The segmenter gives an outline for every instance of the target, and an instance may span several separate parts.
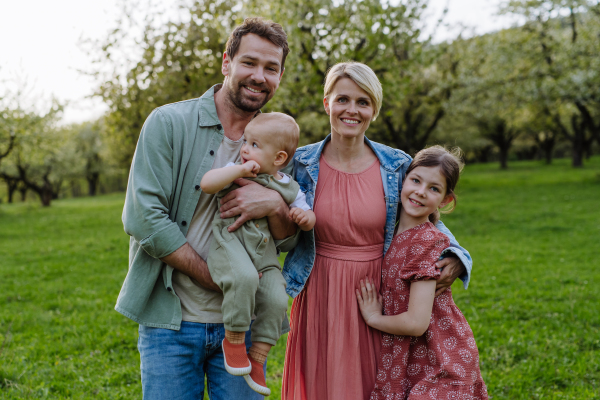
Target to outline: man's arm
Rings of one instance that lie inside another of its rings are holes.
[[[450,247],[443,251],[444,258],[436,263],[436,267],[443,270],[436,286],[436,297],[452,285],[456,278],[460,278],[463,282],[464,288],[467,289],[469,284],[472,267],[472,260],[468,251],[459,245],[455,238],[445,225],[440,220],[436,225],[437,229],[448,237],[450,241]]]
[[[234,182],[241,187],[232,191],[221,199],[221,218],[229,218],[239,215],[239,218],[229,227],[229,231],[233,231],[237,229],[244,223],[249,220],[267,217],[270,232],[275,240],[280,240],[294,235],[297,231],[297,227],[290,216],[288,204],[284,201],[279,193],[275,191],[264,187],[258,183],[242,179],[238,179]]]
[[[187,243],[174,252],[165,257],[161,258],[162,261],[186,275],[196,280],[201,285],[206,288],[219,292],[222,292],[218,285],[215,284],[210,274],[207,264],[190,245]]]
[[[211,279],[205,262],[189,245],[179,226],[170,216],[173,185],[173,155],[172,130],[164,115],[156,109],[148,118],[143,126],[132,163],[122,219],[126,232],[135,239],[150,256],[160,259],[172,267],[197,280],[199,284],[214,290],[219,290]]]
[[[184,245],[187,241],[180,228],[176,222],[172,220],[170,215],[171,207],[170,200],[173,194],[173,132],[170,124],[160,110],[156,109],[150,115],[144,123],[132,162],[122,218],[125,231],[151,256],[155,258],[165,257]]]

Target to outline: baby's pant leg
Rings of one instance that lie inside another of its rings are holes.
[[[236,236],[222,235],[215,230],[213,245],[210,250],[208,260],[209,270],[213,279],[223,292],[224,298],[222,306],[223,321],[226,330],[237,332],[245,332],[250,328],[252,313],[255,307],[255,297],[259,282],[258,273],[246,250]]]
[[[277,267],[269,267],[261,271],[263,273],[262,277],[259,281],[258,289],[255,296],[256,302],[256,306],[254,312],[256,317],[251,329],[253,342],[258,341],[275,345],[281,334],[282,323],[287,310],[288,300],[288,296],[285,290],[286,284],[281,272]]]

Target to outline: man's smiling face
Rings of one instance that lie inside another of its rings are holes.
[[[255,112],[264,106],[274,95],[279,85],[283,72],[282,67],[283,49],[266,39],[254,34],[248,34],[242,37],[238,51],[231,60],[226,54],[223,61],[222,71],[225,76],[223,88],[231,103],[241,110],[247,112]]]

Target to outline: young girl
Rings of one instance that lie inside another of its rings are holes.
[[[450,288],[435,299],[436,280],[440,275],[434,264],[449,245],[449,239],[433,226],[439,217],[439,209],[451,204],[453,209],[456,201],[454,192],[462,166],[458,150],[452,154],[439,145],[419,151],[408,169],[401,193],[401,208],[397,234],[385,257],[382,269],[382,297],[376,292],[374,283],[367,278],[356,291],[357,298],[362,315],[368,325],[383,332],[381,357],[379,361],[376,385],[371,395],[371,400],[432,399],[488,399],[487,389],[482,379],[479,367],[479,357],[473,334],[465,318],[453,301]]]

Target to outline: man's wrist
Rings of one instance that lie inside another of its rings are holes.
[[[289,206],[285,202],[279,193],[273,191],[273,197],[274,207],[271,209],[271,213],[268,214],[267,217],[274,217],[282,219],[289,219]]]

